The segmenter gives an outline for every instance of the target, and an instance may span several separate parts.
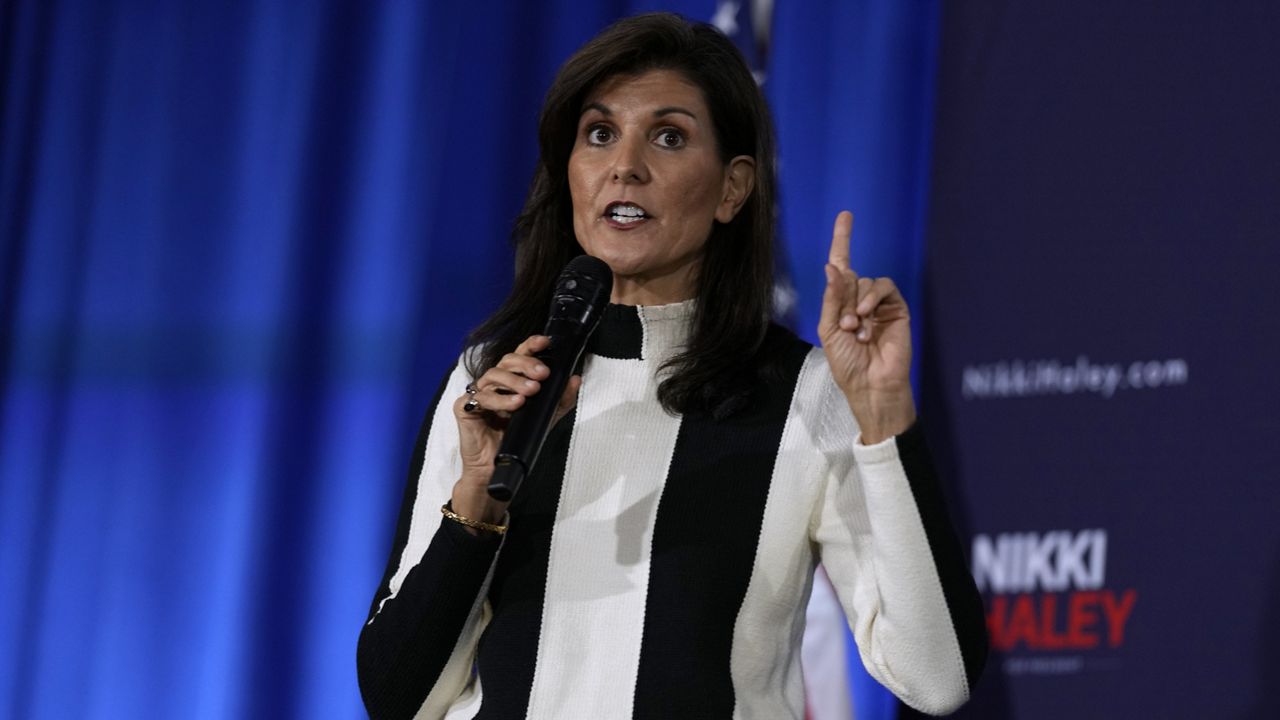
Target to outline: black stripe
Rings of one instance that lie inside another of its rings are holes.
[[[964,557],[961,545],[951,525],[945,502],[920,424],[916,424],[894,439],[923,524],[963,659],[969,688],[973,688],[986,662],[988,643],[982,600]]]
[[[643,340],[643,330],[637,307],[611,304],[606,306],[602,314],[600,323],[588,342],[587,352],[600,356],[617,359],[640,359]]]
[[[734,626],[750,580],[773,469],[798,374],[810,346],[775,327],[762,351],[777,359],[776,367],[785,380],[759,384],[748,407],[727,420],[716,421],[704,412],[684,416],[656,519],[642,643],[633,708],[633,718],[731,718],[736,703],[729,664]]]
[[[506,720],[525,717],[534,677],[541,626],[553,527],[562,488],[570,437],[576,413],[571,412],[553,427],[546,440],[536,465],[509,507],[510,529],[496,565],[488,596],[494,615],[480,640],[478,662],[483,698],[477,719]]]
[[[421,560],[407,575],[397,596],[388,602],[376,619],[362,630],[357,653],[357,664],[362,696],[371,718],[411,718],[416,714],[449,660],[499,546],[499,536],[488,533],[472,536],[457,523],[444,522],[433,537]]]
[[[455,523],[443,522],[420,560],[405,577],[398,594],[378,611],[379,604],[390,594],[390,580],[398,566],[407,542],[431,421],[449,379],[447,374],[430,407],[418,435],[391,556],[384,578],[369,613],[377,618],[361,630],[357,651],[357,668],[362,697],[371,718],[410,718],[416,713],[450,658],[499,545],[499,536],[486,533],[474,537]]]

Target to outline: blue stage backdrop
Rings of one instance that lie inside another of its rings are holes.
[[[1273,1],[1126,3],[1072,1],[950,3],[944,11],[926,293],[925,387],[930,437],[965,500],[958,508],[970,533],[973,569],[985,596],[994,655],[976,699],[963,718],[1280,718],[1280,523],[1280,427],[1275,356],[1280,349],[1276,268],[1280,266],[1280,77],[1276,51],[1280,9]]]
[[[18,718],[354,718],[363,715],[353,670],[356,637],[383,567],[417,422],[466,331],[494,307],[510,282],[509,232],[533,169],[536,110],[557,66],[573,49],[617,16],[664,7],[720,23],[757,61],[780,126],[784,236],[798,327],[812,338],[831,220],[843,206],[858,212],[853,260],[861,271],[893,274],[916,299],[938,4],[895,0],[807,3],[779,0],[772,26],[747,3],[695,2],[530,3],[316,2],[15,0],[0,4],[0,586],[0,716]],[[856,691],[861,720],[893,716],[885,696],[865,687]]]

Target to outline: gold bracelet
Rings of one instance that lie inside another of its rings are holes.
[[[447,518],[468,527],[500,534],[505,534],[508,528],[508,525],[498,525],[476,520],[462,516],[452,511],[449,502],[441,506],[441,513]]]

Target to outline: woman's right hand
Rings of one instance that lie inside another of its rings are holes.
[[[548,347],[549,338],[534,334],[475,381],[477,407],[470,413],[464,409],[471,395],[465,393],[454,401],[453,408],[459,431],[462,476],[454,486],[452,497],[452,510],[465,517],[491,523],[500,523],[508,504],[492,499],[487,492],[489,480],[494,470],[494,460],[512,412],[523,406],[528,398],[539,392],[541,385],[550,375],[550,370],[532,355]],[[553,424],[574,407],[581,382],[580,376],[572,376],[569,381],[553,419]]]

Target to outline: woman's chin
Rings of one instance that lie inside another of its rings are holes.
[[[616,278],[636,278],[644,274],[646,270],[646,265],[643,260],[621,253],[613,253],[606,250],[597,252],[587,252],[605,262],[610,268]]]

